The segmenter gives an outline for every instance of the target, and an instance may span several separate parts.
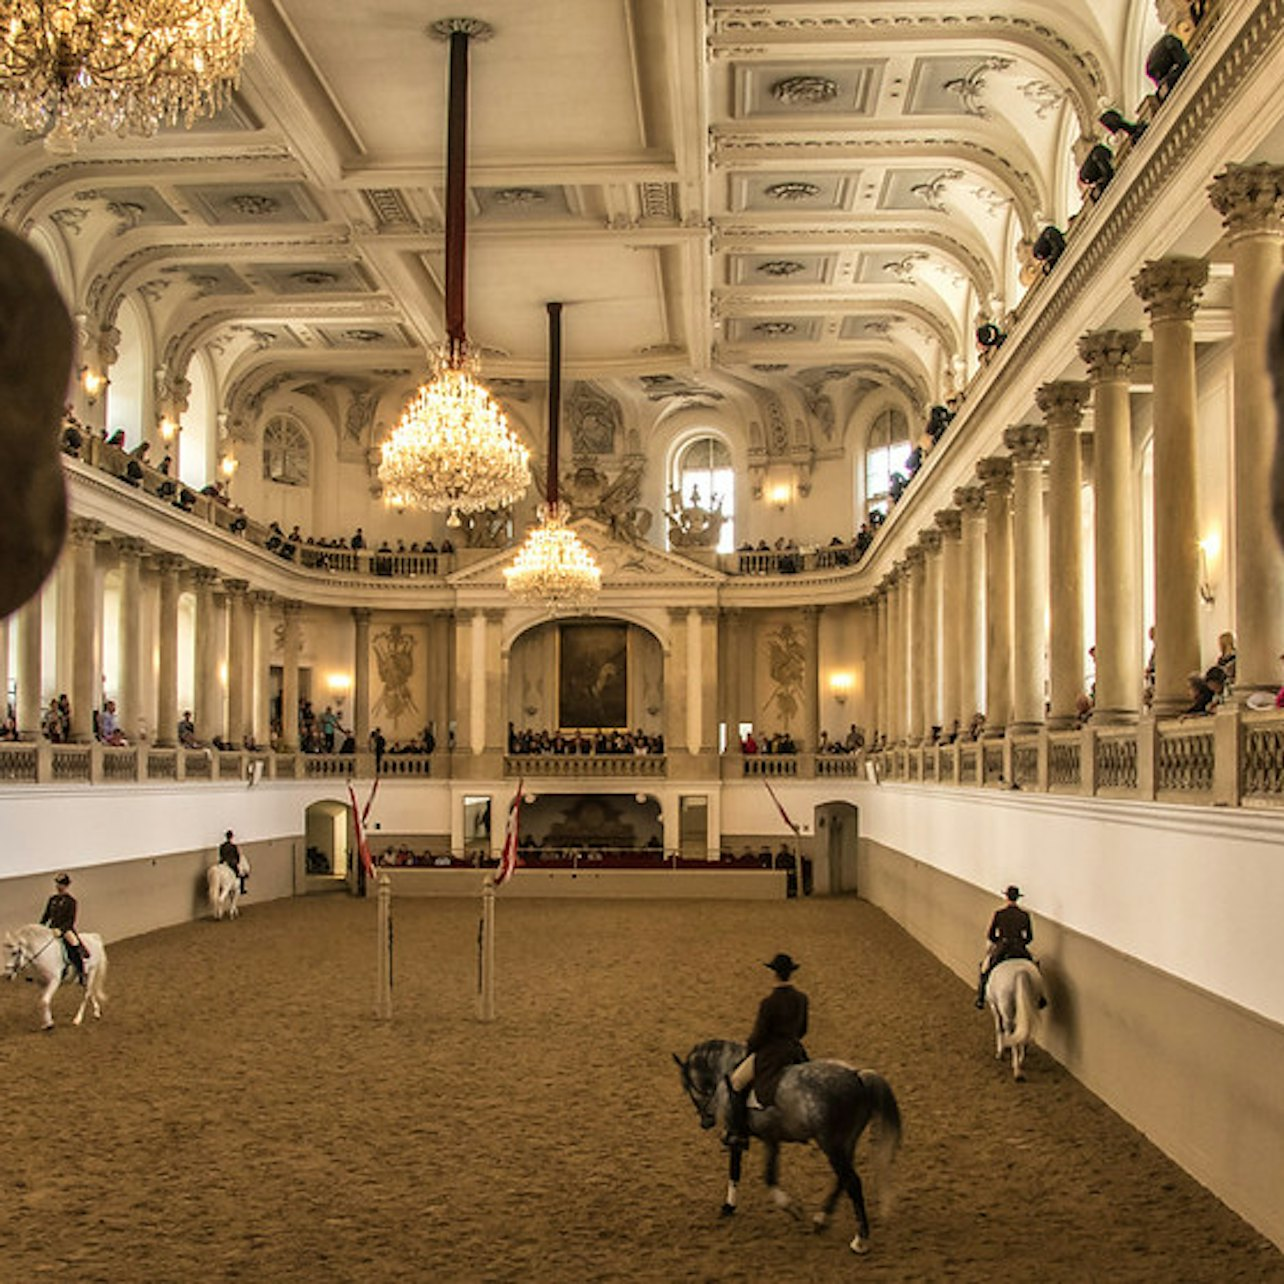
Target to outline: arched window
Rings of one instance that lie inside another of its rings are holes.
[[[262,451],[264,479],[283,485],[296,486],[307,486],[310,478],[311,448],[308,433],[294,420],[284,416],[279,416],[269,421],[264,430]]]
[[[734,551],[734,511],[735,477],[730,449],[721,438],[709,434],[695,437],[685,443],[675,454],[669,503],[670,512],[686,514],[693,529],[707,516],[712,523],[720,512],[722,520],[714,546],[720,554]],[[697,538],[688,541],[687,546],[698,546],[701,541]]]
[[[898,472],[908,477],[907,460],[911,447],[907,418],[898,408],[887,408],[878,414],[870,428],[865,455],[865,517],[876,509],[886,514],[888,510],[891,475]]]

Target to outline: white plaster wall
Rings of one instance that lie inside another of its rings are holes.
[[[861,835],[892,848],[998,896],[1007,883],[1020,884],[1035,921],[1044,916],[1271,1020],[1284,1023],[1284,932],[1279,931],[1284,907],[1284,815],[1099,800],[1071,800],[1004,792],[855,784],[849,792],[859,811]],[[978,948],[985,924],[977,923]]]

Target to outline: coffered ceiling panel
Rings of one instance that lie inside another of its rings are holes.
[[[217,225],[251,224],[258,225],[284,224],[320,221],[321,216],[314,200],[302,184],[242,184],[183,186],[176,189],[209,223]]]

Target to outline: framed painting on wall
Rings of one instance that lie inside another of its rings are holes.
[[[559,725],[564,728],[623,728],[628,726],[627,681],[628,652],[626,623],[565,623],[560,626],[559,703]]]

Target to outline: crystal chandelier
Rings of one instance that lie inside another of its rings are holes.
[[[592,555],[569,525],[570,511],[558,501],[558,451],[561,381],[561,303],[548,303],[550,338],[549,428],[547,500],[538,510],[538,524],[530,530],[511,567],[503,569],[507,587],[520,600],[541,603],[551,610],[583,607],[597,595],[601,586],[601,572]]]
[[[446,343],[437,356],[431,381],[419,388],[383,447],[378,473],[388,505],[448,512],[448,526],[460,526],[459,513],[508,506],[521,497],[529,485],[528,452],[510,429],[505,414],[478,379],[478,365],[468,346],[464,316],[468,40],[472,37],[485,38],[490,28],[474,19],[450,19],[434,24],[430,31],[450,41],[446,222]]]
[[[0,119],[43,136],[50,150],[74,151],[78,140],[106,133],[153,135],[162,123],[191,122],[222,109],[238,80],[243,59],[253,43],[255,27],[244,0],[10,0],[0,16]]]

